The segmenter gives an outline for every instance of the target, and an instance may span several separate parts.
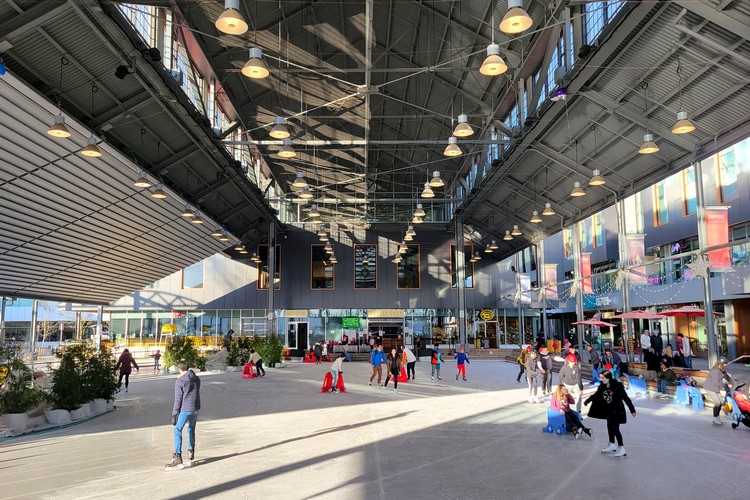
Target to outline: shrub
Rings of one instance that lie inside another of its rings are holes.
[[[169,367],[174,365],[181,360],[185,360],[190,368],[195,368],[201,371],[205,370],[206,364],[206,359],[193,345],[191,338],[174,336],[168,343],[164,355],[164,366]]]
[[[22,360],[20,347],[10,347],[8,348],[0,348],[0,413],[24,413],[33,409],[43,400],[44,392],[35,385],[33,372]]]
[[[75,410],[82,404],[90,401],[93,390],[91,382],[85,375],[85,370],[92,353],[92,349],[84,345],[75,345],[67,348],[59,354],[60,364],[58,368],[53,371],[53,377],[48,400],[54,409]]]
[[[250,350],[252,343],[251,339],[248,337],[239,337],[231,341],[227,358],[227,366],[242,366],[249,361],[250,354]]]
[[[108,347],[101,347],[100,351],[92,353],[88,358],[87,362],[84,369],[84,384],[88,391],[89,400],[98,399],[113,400],[118,388],[118,378],[115,368],[117,363]]]
[[[281,363],[284,350],[284,346],[278,334],[272,333],[265,338],[264,350],[261,355],[268,365],[272,366],[278,363]]]

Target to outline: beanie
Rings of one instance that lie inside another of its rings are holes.
[[[577,361],[577,359],[575,355],[573,354],[568,354],[566,357],[566,361],[574,363],[578,362]]]

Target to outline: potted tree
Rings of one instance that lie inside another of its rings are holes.
[[[87,360],[83,373],[84,379],[84,385],[89,392],[88,397],[90,401],[90,408],[92,413],[104,413],[108,408],[108,403],[114,400],[115,393],[117,392],[117,375],[115,370],[116,362],[108,347],[104,346],[97,352],[91,353]]]
[[[267,336],[261,354],[263,359],[267,361],[269,367],[275,367],[277,364],[281,364],[284,351],[284,346],[280,338],[275,332]]]
[[[48,421],[54,425],[69,423],[71,419],[75,420],[83,418],[85,412],[80,408],[87,401],[91,391],[87,386],[84,371],[86,360],[86,346],[72,346],[59,355],[60,359],[60,366],[53,371],[53,380],[50,388],[49,399],[52,409],[45,412]]]
[[[4,416],[5,425],[17,433],[26,429],[28,422],[27,412],[38,406],[43,401],[43,392],[35,384],[34,374],[28,366],[24,363],[20,353],[20,348],[16,347],[4,348],[0,347],[0,411]]]

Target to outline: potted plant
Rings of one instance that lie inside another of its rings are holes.
[[[175,336],[167,344],[164,355],[164,366],[168,368],[175,365],[178,361],[183,360],[187,361],[190,368],[195,368],[201,371],[205,370],[206,362],[206,358],[194,347],[191,338]]]
[[[53,378],[48,399],[53,409],[45,412],[49,423],[57,425],[67,423],[72,419],[78,419],[83,418],[84,414],[80,407],[88,400],[90,391],[86,384],[86,379],[84,375],[84,369],[86,362],[86,346],[72,346],[59,355],[60,359],[60,366],[53,371]]]
[[[280,338],[277,334],[273,333],[266,337],[266,340],[264,344],[264,348],[261,354],[263,358],[268,364],[269,367],[275,367],[276,364],[281,364],[284,351],[284,346]]]
[[[228,370],[233,371],[238,371],[244,364],[248,362],[250,355],[250,338],[244,337],[239,337],[231,341],[230,347],[226,361]]]
[[[19,346],[9,348],[0,348],[0,411],[4,416],[5,425],[18,433],[26,429],[28,422],[27,412],[38,406],[43,401],[43,392],[36,386],[33,371],[23,362]]]
[[[88,398],[90,401],[90,408],[92,413],[102,413],[108,409],[108,402],[113,401],[118,388],[117,379],[117,375],[115,370],[116,362],[108,347],[104,346],[97,352],[91,353],[87,360],[83,373],[85,381],[84,384],[88,391]]]

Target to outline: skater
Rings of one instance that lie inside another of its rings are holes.
[[[128,393],[129,377],[132,371],[133,365],[139,372],[139,368],[132,355],[128,349],[124,349],[118,360],[115,370],[119,369],[118,390],[120,390],[123,378],[125,379],[125,392]]]
[[[539,354],[538,359],[539,366],[542,377],[542,388],[543,396],[552,395],[551,385],[552,387],[552,366],[553,358],[547,347],[542,347]]]
[[[255,349],[250,349],[250,355],[249,362],[253,364],[256,368],[256,375],[259,377],[265,376],[266,373],[262,365],[263,361],[261,355],[254,350]]]
[[[322,341],[321,346],[321,356],[323,361],[329,361],[328,354],[328,347],[326,343]]]
[[[316,342],[313,349],[313,353],[316,361],[316,365],[321,363],[322,355],[322,347],[320,342]]]
[[[371,386],[374,378],[377,373],[377,383],[379,387],[382,386],[381,380],[382,378],[382,365],[385,361],[385,359],[382,350],[382,345],[378,345],[377,347],[372,350],[370,364],[372,367],[372,374],[369,380],[369,386]]]
[[[154,374],[158,373],[160,369],[160,359],[161,357],[160,350],[157,350],[154,355]]]
[[[539,370],[537,353],[533,349],[528,352],[525,361],[525,371],[529,389],[528,400],[529,403],[540,403],[540,401],[537,397],[537,375]]]
[[[389,354],[386,361],[388,370],[384,386],[387,387],[389,381],[393,376],[394,390],[397,393],[398,378],[401,372],[402,364],[402,357],[397,354],[396,348],[393,348]]]
[[[589,363],[591,364],[592,372],[592,380],[589,385],[594,385],[601,382],[598,373],[599,373],[600,359],[599,353],[593,347],[591,344],[587,344],[586,349],[589,354]]]
[[[174,428],[174,453],[171,460],[164,468],[168,471],[183,469],[182,450],[182,431],[186,424],[188,428],[188,461],[192,462],[194,458],[195,446],[195,431],[198,414],[201,406],[200,399],[200,378],[188,366],[187,361],[182,360],[177,363],[179,375],[175,382],[174,393],[174,403],[172,413],[172,424]]]
[[[519,372],[517,376],[517,383],[520,383],[521,376],[525,373],[525,360],[527,356],[528,352],[532,350],[532,346],[527,346],[526,350],[521,350],[516,360],[519,365]]]
[[[678,352],[681,356],[684,367],[688,369],[692,369],[692,352],[690,344],[690,337],[685,337],[682,333],[678,333],[678,343],[681,338],[681,348],[678,349]]]
[[[437,344],[435,344],[432,351],[431,362],[431,379],[434,381],[435,377],[436,372],[438,380],[443,380],[440,376],[441,363],[444,361],[441,353]]]
[[[465,381],[467,380],[466,376],[466,372],[465,363],[471,364],[467,356],[464,351],[464,347],[462,346],[459,351],[454,357],[457,361],[457,369],[456,380],[458,380],[459,375],[462,375],[463,380]]]
[[[582,395],[583,389],[580,366],[577,364],[577,360],[575,354],[568,354],[566,357],[565,362],[559,373],[558,384],[562,384],[566,386],[570,395],[574,392],[576,393],[577,405],[576,410],[581,413]]]
[[[346,358],[346,354],[342,352],[336,360],[331,364],[330,370],[332,377],[332,383],[331,392],[336,393],[340,392],[337,386],[339,374],[343,373],[343,363]]]
[[[724,423],[720,416],[721,409],[724,403],[724,398],[721,394],[725,386],[732,388],[734,384],[733,378],[724,370],[728,362],[727,358],[720,356],[714,366],[709,371],[704,383],[703,388],[706,393],[707,398],[713,402],[713,424],[720,425]]]
[[[402,352],[402,367],[404,364],[406,365],[407,377],[408,380],[414,380],[415,376],[415,367],[417,359],[414,353],[406,346],[402,345],[400,348]]]
[[[592,404],[588,414],[590,418],[606,419],[607,423],[609,442],[608,446],[600,451],[604,454],[613,453],[617,457],[623,457],[628,456],[623,446],[623,441],[619,426],[626,423],[627,417],[623,404],[625,404],[633,417],[637,417],[636,411],[621,382],[613,378],[611,366],[607,365],[600,375],[602,382],[598,387],[596,392],[585,401],[585,405]]]
[[[567,429],[573,433],[575,439],[580,438],[581,430],[592,438],[592,432],[590,428],[585,427],[576,413],[572,411],[570,405],[576,401],[569,393],[567,388],[563,385],[558,385],[556,390],[550,400],[550,408],[554,411],[559,411],[559,413],[565,416]]]

